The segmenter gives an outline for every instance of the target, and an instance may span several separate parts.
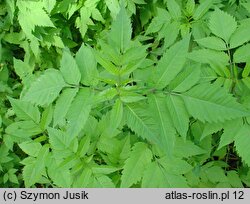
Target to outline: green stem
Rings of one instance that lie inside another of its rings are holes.
[[[228,57],[229,55],[230,70],[230,77],[232,80],[232,84],[230,88],[230,93],[233,93],[234,88],[235,84],[235,80],[234,69],[234,64],[232,58],[232,56],[230,52],[230,49],[227,43],[226,45],[227,51]]]

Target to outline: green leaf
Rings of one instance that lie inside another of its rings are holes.
[[[177,19],[181,17],[181,9],[178,3],[174,0],[168,0],[167,3],[167,7],[170,14],[172,18]]]
[[[206,48],[217,50],[227,50],[225,42],[221,39],[217,37],[213,36],[212,37],[208,37],[196,40],[197,43],[202,46]]]
[[[223,122],[223,121],[241,117],[249,115],[249,113],[241,104],[237,103],[235,98],[228,94],[225,89],[215,85],[207,84],[202,84],[196,86],[187,92],[181,95],[183,99],[189,113],[194,117],[204,122]]]
[[[244,22],[239,26],[238,27],[234,33],[232,35],[230,39],[230,47],[231,49],[242,45],[247,42],[250,41],[250,34],[249,36],[250,30],[250,21],[245,21],[247,22]]]
[[[170,173],[177,175],[185,174],[191,171],[193,168],[189,163],[182,159],[178,158],[174,158],[170,159],[169,157],[165,156],[158,160],[158,161],[164,168],[164,169]]]
[[[76,137],[84,127],[85,124],[89,116],[90,111],[91,109],[92,95],[90,89],[86,88],[84,88],[79,91],[72,103],[66,116],[67,121],[68,119],[67,129],[67,133],[72,137]]]
[[[33,30],[34,32],[35,26],[39,26],[54,27],[54,25],[50,19],[48,15],[43,9],[43,2],[22,1],[18,1],[17,4],[17,5],[19,9],[18,19],[21,26],[25,34],[30,38],[32,38],[31,34]]]
[[[146,107],[144,108],[137,105],[129,105],[127,104],[125,109],[124,111],[124,115],[126,123],[131,130],[133,131],[139,136],[143,138],[148,140],[149,142],[158,143],[158,139],[155,137],[154,128],[154,122],[152,118],[148,112],[144,110],[146,109]]]
[[[249,166],[250,166],[250,152],[248,146],[250,142],[249,131],[250,133],[250,126],[248,125],[244,125],[239,134],[236,135],[235,140],[235,146],[237,151],[239,155],[245,163]]]
[[[171,22],[165,26],[163,28],[160,32],[159,30],[159,38],[164,38],[164,49],[168,48],[174,44],[177,39],[178,36],[180,31],[180,22],[178,21],[175,21]]]
[[[213,0],[204,0],[206,1],[202,1],[195,10],[193,17],[194,20],[197,20],[202,18],[211,7],[213,4]]]
[[[211,14],[209,21],[209,27],[213,34],[221,38],[227,42],[228,43],[231,36],[233,34],[237,27],[237,23],[233,17],[227,13],[221,10],[217,9]]]
[[[83,188],[83,187],[85,188],[89,186],[93,180],[94,179],[92,170],[88,167],[87,167],[83,169],[81,173],[77,178],[78,179],[75,179],[73,186],[75,188]]]
[[[40,112],[38,108],[29,102],[25,101],[23,101],[15,99],[9,97],[9,99],[13,108],[13,109],[17,116],[18,117],[23,120],[33,120],[35,123],[39,123],[40,119]]]
[[[169,85],[170,89],[174,91],[175,92],[184,92],[188,90],[192,87],[197,84],[200,79],[201,73],[201,71],[200,64],[196,64],[192,63],[190,65],[186,67],[183,71],[179,73],[176,77]]]
[[[160,30],[163,26],[163,25],[168,23],[169,22],[171,18],[167,10],[161,8],[157,8],[157,14],[152,20],[147,29],[145,34],[147,35],[151,33],[154,33],[160,31]]]
[[[158,64],[156,68],[156,72],[154,78],[155,83],[157,88],[163,88],[167,86],[177,75],[182,69],[185,63],[188,50],[189,42],[190,36],[186,37],[182,40],[173,45],[170,49],[166,51]]]
[[[56,4],[56,0],[47,0],[42,2],[44,2],[44,7],[47,11],[49,13],[52,11]]]
[[[45,170],[45,162],[49,153],[49,148],[45,146],[43,146],[39,152],[37,158],[30,164],[26,165],[23,169],[23,178],[25,183],[25,187],[30,187],[40,180],[42,177],[43,173]]]
[[[206,136],[210,135],[219,131],[223,128],[224,124],[225,123],[219,122],[217,123],[206,123],[203,130],[202,135],[200,139],[201,140],[203,140]]]
[[[128,47],[131,39],[132,31],[130,19],[123,4],[122,5],[118,14],[115,20],[112,24],[111,29],[109,36],[110,41],[115,44],[114,45],[118,50],[119,51],[123,53],[124,53]]]
[[[97,70],[97,63],[94,55],[91,49],[83,44],[82,44],[81,48],[78,51],[76,55],[75,59],[80,71],[81,75],[81,83],[85,85],[97,85],[98,81],[98,76],[99,74]]]
[[[101,66],[102,64],[102,67],[110,73],[114,75],[118,75],[119,73],[119,69],[111,62],[104,57],[103,58],[103,54],[101,52],[95,51],[94,50],[94,54],[97,61]]]
[[[149,164],[144,172],[142,180],[142,188],[165,188],[170,187],[170,186],[165,176],[165,172],[164,171],[157,162],[153,162]]]
[[[250,59],[250,55],[249,51],[250,47],[250,43],[247,44],[241,47],[236,50],[233,56],[234,62],[239,63],[244,62],[248,62]]]
[[[17,75],[23,80],[26,79],[24,78],[32,74],[33,70],[33,68],[26,63],[21,60],[14,58],[13,57],[14,64],[14,68]]]
[[[71,139],[70,136],[68,136],[63,132],[59,130],[52,128],[48,128],[49,137],[49,141],[53,150],[63,150],[65,151],[69,147]]]
[[[180,97],[176,96],[168,95],[166,97],[166,101],[169,113],[171,117],[172,123],[173,121],[174,126],[179,134],[185,139],[186,139],[187,132],[189,127],[189,116],[187,112],[183,102]]]
[[[220,149],[225,146],[233,142],[236,135],[241,134],[243,124],[242,123],[242,119],[236,119],[234,120],[226,122],[223,128],[224,130],[222,135],[221,136],[218,149]]]
[[[96,188],[115,188],[115,186],[111,178],[105,175],[98,175],[100,176],[96,176],[94,180],[93,187]]]
[[[227,182],[227,177],[225,175],[224,171],[221,167],[217,166],[212,166],[212,167],[205,169],[204,168],[204,172],[209,180],[214,183],[221,182]]]
[[[53,180],[53,184],[57,186],[58,187],[66,188],[70,188],[73,181],[73,177],[70,171],[66,168],[58,168],[58,166],[56,162],[56,160],[51,158],[50,163],[48,165],[48,176]]]
[[[172,154],[174,148],[175,138],[175,130],[172,123],[170,114],[168,110],[166,100],[165,100],[159,96],[157,96],[153,95],[153,96],[149,98],[149,102],[150,110],[155,121],[157,121],[158,127],[158,133],[155,133],[155,137],[159,133],[159,141],[158,145],[162,148],[162,150],[169,155],[173,155]]]
[[[109,125],[108,126],[103,134],[108,135],[106,136],[111,137],[115,136],[115,132],[116,130],[119,126],[122,120],[123,116],[123,105],[121,100],[117,99],[110,113]]]
[[[42,146],[39,142],[29,141],[25,142],[24,142],[20,144],[19,145],[19,146],[22,150],[24,152],[30,156],[35,157],[37,157],[40,150],[41,150]]]
[[[40,128],[39,124],[37,124],[32,121],[17,121],[19,122],[14,122],[9,125],[5,130],[6,133],[12,136],[14,136],[20,138],[28,138],[35,135],[42,133],[44,131]]]
[[[66,83],[73,85],[77,85],[80,81],[81,77],[81,74],[75,60],[71,55],[69,51],[64,49],[61,61],[60,67],[60,71],[61,71]]]
[[[188,54],[188,58],[189,58],[197,62],[202,63],[206,63],[210,64],[212,63],[217,64],[221,66],[224,66],[228,64],[229,58],[227,54],[223,52],[216,51],[207,49],[198,49],[200,50],[195,50]]]
[[[53,119],[53,125],[54,127],[59,124],[63,124],[63,122],[68,111],[72,102],[78,91],[78,89],[77,88],[73,89],[69,88],[65,88],[62,93],[58,99],[57,99],[54,112]]]
[[[89,150],[90,146],[90,137],[88,136],[86,136],[84,137],[80,140],[78,149],[78,153],[80,157],[84,157],[88,150]]]
[[[52,69],[48,69],[32,83],[30,87],[26,93],[23,98],[23,100],[28,101],[35,104],[43,106],[43,105],[47,105],[53,102],[58,96],[63,87],[66,86],[66,85],[61,74],[58,70]]]
[[[227,177],[229,182],[233,188],[244,188],[243,184],[242,183],[241,179],[238,174],[237,171],[228,171],[227,173]]]
[[[131,186],[141,180],[142,177],[145,169],[147,165],[151,162],[152,158],[152,154],[145,143],[138,142],[134,146],[130,156],[125,162],[124,169],[122,172],[121,183],[121,188],[127,188]]]
[[[42,130],[46,130],[47,128],[50,124],[52,122],[54,110],[52,104],[49,105],[49,106],[45,108],[42,114],[41,120],[40,122],[40,126]]]

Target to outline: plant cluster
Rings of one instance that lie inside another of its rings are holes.
[[[151,187],[250,187],[250,13],[250,2],[245,0],[94,0],[2,0],[0,4],[0,187],[140,187],[144,188]]]

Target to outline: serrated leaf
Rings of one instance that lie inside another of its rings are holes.
[[[186,139],[186,137],[189,125],[189,116],[184,105],[183,101],[177,96],[167,95],[166,97],[166,101],[170,116],[175,128],[176,128],[177,132],[185,139]]]
[[[213,36],[212,37],[208,37],[196,40],[197,43],[202,46],[210,49],[219,50],[219,51],[222,50],[227,50],[225,42],[221,39],[217,37]]]
[[[65,168],[58,168],[58,166],[56,160],[52,158],[50,161],[50,163],[48,165],[48,176],[52,179],[54,184],[58,187],[66,188],[70,188],[73,181],[73,177],[70,171],[71,170],[69,170]]]
[[[131,38],[132,32],[131,24],[130,19],[123,4],[122,5],[118,14],[115,20],[112,24],[111,29],[109,36],[110,41],[117,47],[118,51],[120,51],[123,53],[125,52],[129,44]]]
[[[142,107],[141,107],[134,105],[126,105],[126,107],[124,111],[124,115],[126,123],[131,130],[141,137],[148,140],[149,142],[158,143],[159,140],[155,137],[154,129],[155,128],[151,127],[155,125],[153,119],[151,118],[149,113]]]
[[[227,179],[225,175],[224,171],[221,167],[217,166],[213,166],[207,169],[204,169],[204,172],[209,180],[214,183],[219,182],[227,182]]]
[[[161,31],[159,31],[159,37],[158,37],[159,39],[164,38],[164,49],[168,48],[174,44],[175,43],[180,31],[180,22],[178,21],[174,21],[172,22],[171,22],[165,26],[163,27]]]
[[[205,154],[206,152],[207,151],[198,146],[193,143],[192,141],[188,140],[185,141],[181,138],[176,138],[174,153],[177,157],[186,158],[188,158],[192,156],[197,155]]]
[[[98,81],[97,79],[99,74],[97,70],[97,63],[94,55],[91,49],[83,44],[82,45],[81,47],[78,51],[76,55],[75,59],[80,71],[81,75],[81,83],[85,84],[86,85],[97,85]]]
[[[122,172],[121,183],[121,188],[126,188],[131,186],[141,180],[142,177],[145,169],[148,163],[149,164],[151,162],[152,158],[152,154],[145,143],[137,142],[134,146],[130,156],[125,162],[124,169]]]
[[[198,5],[199,6],[195,9],[193,17],[195,21],[196,20],[201,19],[205,13],[209,10],[213,3],[213,1],[211,0],[208,0],[204,1]]]
[[[198,49],[200,50],[195,50],[188,54],[188,58],[189,58],[197,62],[202,63],[209,63],[207,64],[215,63],[221,65],[221,66],[226,65],[228,64],[229,58],[227,54],[226,53],[213,50],[205,49]]]
[[[30,38],[32,38],[31,34],[33,30],[34,32],[35,26],[41,26],[54,27],[54,25],[50,19],[48,15],[43,9],[43,2],[21,1],[19,1],[18,0],[17,5],[19,9],[18,19],[21,26],[25,34]]]
[[[40,122],[40,126],[42,130],[46,130],[47,128],[50,124],[52,122],[54,110],[52,104],[49,105],[49,106],[45,108],[42,114],[41,120]]]
[[[230,39],[230,43],[229,41],[230,47],[231,49],[242,45],[247,42],[250,41],[250,34],[249,36],[250,30],[250,21],[245,21],[247,22],[243,22],[236,30],[232,35]]]
[[[24,142],[20,144],[19,145],[19,146],[22,150],[24,152],[30,156],[37,157],[40,150],[41,150],[42,146],[39,142],[29,141],[25,142]]]
[[[101,52],[95,51],[94,50],[94,54],[97,61],[101,66],[102,64],[102,67],[110,73],[114,75],[118,75],[119,74],[119,70],[114,64],[104,57],[103,58],[103,54]]]
[[[177,175],[185,174],[191,171],[193,168],[189,163],[182,159],[178,158],[174,158],[170,159],[170,158],[165,156],[158,160],[158,161],[164,168],[167,172]]]
[[[17,75],[23,80],[26,79],[24,78],[32,74],[33,70],[33,68],[26,63],[21,60],[14,58],[13,57],[14,64],[14,68]]]
[[[96,176],[94,180],[93,187],[98,188],[115,188],[115,186],[111,178],[105,175],[99,175],[101,176]]]
[[[62,76],[58,70],[52,69],[48,69],[32,83],[30,87],[26,93],[23,98],[23,100],[36,104],[43,106],[43,105],[47,105],[53,102],[58,96],[63,87],[66,85],[64,81]]]
[[[45,169],[45,162],[48,155],[49,151],[48,147],[44,146],[43,146],[39,152],[37,157],[34,162],[30,164],[25,166],[23,169],[23,178],[25,183],[25,187],[30,187],[40,180],[40,179],[42,176],[42,174]]]
[[[202,84],[196,86],[187,92],[181,95],[183,99],[189,113],[194,117],[204,122],[223,122],[223,121],[241,117],[249,115],[249,113],[241,104],[237,103],[235,98],[228,94],[225,89],[215,85],[207,84]]]
[[[235,142],[235,146],[237,151],[239,155],[245,163],[249,166],[250,166],[250,154],[248,146],[249,146],[250,140],[250,134],[249,136],[250,130],[250,126],[248,125],[244,125],[241,129],[239,133],[236,136],[234,140]]]
[[[236,135],[241,134],[243,123],[242,124],[242,119],[236,119],[234,120],[226,122],[223,128],[224,130],[222,135],[221,135],[218,149],[220,149],[225,146],[233,142]]]
[[[167,103],[164,99],[159,96],[157,96],[153,95],[153,96],[149,98],[149,100],[150,110],[155,121],[157,121],[158,127],[158,132],[154,133],[156,137],[159,133],[159,142],[158,144],[166,154],[171,155],[173,151],[174,147],[175,139],[175,131],[167,105]]]
[[[60,65],[60,70],[64,78],[67,83],[72,85],[76,85],[80,82],[81,76],[81,74],[75,60],[71,55],[69,51],[64,49]]]
[[[67,121],[68,119],[67,130],[67,134],[68,134],[72,137],[76,137],[84,127],[85,124],[89,116],[90,111],[91,109],[92,95],[90,89],[86,88],[82,89],[80,89],[80,90],[73,101],[66,116]]]
[[[164,24],[167,24],[170,20],[171,17],[170,16],[167,10],[161,8],[157,8],[157,14],[152,20],[147,29],[145,34],[147,35],[151,33],[154,33],[160,31],[160,30]]]
[[[192,87],[197,84],[200,79],[201,75],[201,71],[200,64],[195,65],[193,63],[185,69],[184,68],[183,72],[179,73],[174,80],[170,83],[169,87],[175,92],[184,92],[188,90]]]
[[[164,176],[164,174],[161,168],[157,163],[158,162],[153,162],[149,164],[144,172],[142,180],[142,188],[159,188],[170,187],[166,180]]]
[[[178,3],[174,0],[168,0],[167,3],[167,7],[169,12],[172,17],[172,18],[177,19],[181,17],[181,9]]]
[[[121,100],[117,99],[110,113],[109,125],[108,126],[104,133],[106,135],[109,137],[111,137],[115,136],[115,132],[116,130],[119,126],[122,120],[123,116],[123,104]]]
[[[156,71],[154,79],[157,88],[163,88],[167,86],[176,76],[181,70],[183,67],[185,63],[187,55],[190,36],[186,37],[182,40],[173,45],[170,49],[166,51],[158,64],[156,68]]]
[[[207,136],[217,132],[223,128],[224,124],[225,123],[219,122],[215,123],[206,123],[203,130],[202,135],[200,139],[201,140],[202,140]]]
[[[244,188],[240,177],[239,176],[237,171],[228,171],[227,173],[227,177],[229,182],[233,188]]]
[[[73,185],[74,188],[83,188],[83,187],[85,188],[89,186],[93,181],[93,179],[94,179],[92,170],[88,167],[86,168],[84,168],[81,173],[74,182]]]
[[[56,0],[45,0],[43,1],[45,9],[50,13],[52,11],[56,4]]]
[[[54,112],[53,119],[53,126],[55,126],[59,124],[62,124],[73,100],[76,95],[78,91],[78,89],[77,88],[73,89],[67,88],[68,89],[64,89],[62,93],[58,99],[57,99]]]
[[[17,100],[18,99],[9,98],[10,101],[14,111],[19,118],[23,120],[32,120],[36,123],[39,123],[40,119],[40,112],[38,108],[29,102],[25,101]]]
[[[241,47],[236,50],[233,56],[234,62],[239,63],[244,62],[248,62],[250,59],[250,54],[249,50],[250,48],[250,44],[247,44]]]
[[[209,21],[209,27],[213,34],[223,39],[228,43],[231,36],[233,34],[237,27],[237,23],[233,17],[227,13],[221,10],[217,9],[211,14]]]
[[[53,128],[48,128],[49,137],[49,141],[53,150],[64,150],[65,152],[66,148],[67,150],[70,144],[71,138],[68,136],[63,132]]]

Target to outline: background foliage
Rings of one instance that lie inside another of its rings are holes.
[[[1,0],[0,5],[0,172],[0,187],[250,187],[250,182],[250,39],[250,3],[246,0],[122,0]]]

